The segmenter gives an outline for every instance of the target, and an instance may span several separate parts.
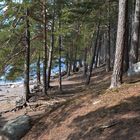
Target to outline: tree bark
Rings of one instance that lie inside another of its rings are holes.
[[[69,47],[68,56],[68,69],[67,76],[68,78],[71,74],[72,66],[72,56],[73,58],[72,53],[72,47]]]
[[[66,56],[65,60],[66,58],[65,63],[66,68],[66,72],[68,75],[69,63],[68,57],[68,53],[67,51],[65,58]]]
[[[24,97],[26,101],[28,100],[30,92],[29,86],[30,76],[29,77],[30,69],[30,37],[29,22],[29,11],[27,7],[26,14],[26,27],[25,31],[26,29],[25,34],[25,57],[24,72]]]
[[[47,22],[47,17],[46,8],[46,4],[44,1],[43,6],[43,14],[44,28],[44,53],[43,68],[43,90],[44,94],[48,95],[47,94],[47,26],[46,28]]]
[[[63,56],[61,56],[62,42],[62,38],[60,34],[59,37],[59,91],[62,92],[62,81],[61,68],[61,57]],[[59,29],[61,29],[61,22],[59,18]]]
[[[37,85],[40,85],[41,84],[40,75],[40,52],[38,57],[37,64]]]
[[[84,64],[83,77],[85,77],[87,76],[87,48],[86,46],[84,53],[84,62],[83,66]]]
[[[100,26],[100,22],[98,25],[96,37],[95,41],[95,45],[93,49],[93,52],[91,61],[89,71],[88,77],[87,75],[86,85],[89,85],[92,74],[93,65],[95,61],[96,51],[98,42],[99,34]]]
[[[138,54],[139,40],[140,25],[140,0],[136,0],[135,9],[134,21],[133,26],[132,40],[131,44],[130,57],[130,65],[132,65],[132,64],[137,62],[138,60]]]
[[[68,78],[71,74],[71,70],[72,68],[71,59],[68,64],[68,69],[67,76]]]
[[[128,0],[119,0],[119,8],[118,23],[117,35],[116,46],[115,60],[114,65],[112,77],[111,81],[111,85],[110,88],[115,88],[120,86],[122,82],[122,69],[123,57],[123,53],[125,41],[126,24],[126,20],[127,14],[126,14],[128,9],[127,8]]]
[[[107,38],[108,42],[106,46],[106,71],[109,72],[111,70],[110,65],[110,58],[111,60],[110,51],[110,27],[111,29],[110,24],[110,0],[108,2],[108,34],[107,32],[108,37]]]
[[[97,68],[98,60],[101,47],[101,38],[102,38],[100,33],[99,42],[98,40],[98,45],[96,55],[95,64],[95,68]]]
[[[54,24],[55,20],[54,17],[55,19],[55,8],[54,6],[53,16],[51,30],[51,44],[49,49],[49,53],[48,64],[48,70],[47,79],[48,77],[47,82],[47,88],[51,87],[50,86],[50,79],[51,75],[52,61],[53,54],[54,44],[54,26],[55,22]],[[55,6],[55,2],[54,0],[54,4]]]
[[[130,32],[129,31],[129,27],[132,28],[128,25],[130,25],[129,22],[129,18],[128,9],[126,12],[126,26],[125,24],[126,28],[125,39],[125,43],[124,47],[125,45],[124,50],[124,54],[123,58],[124,56],[124,61],[123,72],[127,72],[129,68],[129,50],[130,52],[129,43],[129,36]]]
[[[77,44],[75,47],[75,51],[73,64],[73,72],[76,72],[77,62]],[[74,43],[73,44],[74,46]]]

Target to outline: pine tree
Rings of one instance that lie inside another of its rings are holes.
[[[116,50],[115,59],[113,71],[111,82],[111,84],[110,88],[120,87],[119,86],[121,85],[122,81],[122,74],[123,58],[123,53],[125,41],[126,25],[126,21],[128,6],[127,8],[128,2],[128,0],[119,0],[119,8],[118,23],[117,37],[116,46]]]

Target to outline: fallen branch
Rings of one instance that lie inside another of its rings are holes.
[[[110,122],[101,126],[100,125],[100,129],[104,129],[112,127],[120,123],[118,122],[120,121],[114,121]]]

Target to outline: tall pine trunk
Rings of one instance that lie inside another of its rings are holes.
[[[68,57],[68,53],[67,51],[65,58],[66,56],[65,64],[66,70],[65,70],[68,75],[68,72],[69,62]]]
[[[71,72],[72,66],[71,61],[69,61],[68,65],[68,69],[67,76],[68,78],[71,74]]]
[[[59,91],[62,92],[62,81],[61,68],[61,59],[62,55],[61,57],[62,44],[62,37],[63,36],[59,35]],[[61,20],[59,18],[59,28],[61,31]]]
[[[43,6],[43,14],[44,28],[44,53],[43,68],[43,90],[44,94],[47,94],[47,26],[46,28],[47,24],[47,17],[46,8],[46,4],[44,1]]]
[[[83,76],[86,77],[87,75],[87,47],[85,47],[84,52],[84,59],[83,63],[84,61],[83,65],[84,69],[83,70]]]
[[[101,33],[98,41],[98,45],[96,53],[95,66],[96,69],[97,67],[98,62],[99,58],[99,55],[101,47],[101,45],[102,41],[101,43],[102,38]]]
[[[129,46],[130,48],[129,43],[129,37],[130,31],[129,30],[130,26],[128,26],[132,24],[129,24],[129,14],[127,9],[126,13],[127,11],[126,16],[127,14],[126,21],[126,27],[125,40],[124,54],[123,58],[124,56],[124,61],[123,72],[127,72],[129,68],[129,53],[130,49]]]
[[[111,29],[110,25],[111,27],[110,22],[110,0],[108,2],[108,31],[107,35],[108,37],[107,38],[108,42],[106,48],[106,71],[109,72],[111,68],[110,67],[110,61],[111,57],[110,50],[110,43],[111,45],[110,38],[110,27]]]
[[[27,8],[26,13],[26,27],[25,31],[26,29],[25,34],[25,56],[24,71],[24,96],[25,100],[28,100],[30,92],[29,84],[30,78],[29,74],[30,72],[30,37],[29,22],[29,11]]]
[[[86,82],[86,85],[89,85],[92,74],[93,67],[94,61],[95,63],[96,51],[98,42],[99,34],[100,26],[100,22],[98,25],[95,41],[95,45],[93,49],[93,52],[91,61],[89,69],[89,71]]]
[[[72,63],[72,48],[70,46],[69,48],[68,51],[69,49],[68,54],[68,66],[67,71],[68,69],[67,73],[67,77],[68,77],[71,75]]]
[[[138,55],[139,43],[139,39],[140,25],[140,0],[136,0],[135,9],[134,21],[133,26],[132,40],[131,44],[130,57],[130,65],[137,62],[138,60]]]
[[[76,46],[73,48],[75,48],[74,55],[73,68],[73,72],[76,72],[77,62],[77,43]],[[74,43],[73,44],[74,46]]]
[[[40,71],[40,53],[39,53],[37,61],[37,85],[40,85],[41,84]]]
[[[51,75],[52,61],[53,54],[54,44],[54,26],[55,18],[54,20],[55,16],[55,8],[54,6],[53,16],[51,30],[51,43],[49,44],[51,44],[49,49],[49,53],[48,64],[48,72],[47,77],[48,75],[47,79],[48,77],[47,82],[47,88],[51,87],[50,86],[50,79]],[[55,2],[54,3],[55,5]]]
[[[114,65],[112,77],[111,81],[111,85],[110,88],[112,88],[119,87],[122,82],[122,69],[123,57],[123,53],[125,41],[126,29],[126,21],[128,6],[127,8],[128,2],[128,0],[119,0],[119,8],[118,23],[117,35],[116,46],[115,60]]]

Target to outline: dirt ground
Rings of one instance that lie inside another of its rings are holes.
[[[32,124],[33,126],[29,133],[21,140],[127,140],[139,140],[140,138],[140,87],[140,83],[138,78],[130,79],[124,77],[124,84],[118,89],[112,90],[108,90],[110,83],[110,77],[111,73],[106,73],[103,68],[101,68],[94,71],[92,77],[90,86],[85,87],[84,83],[84,79],[82,78],[81,73],[75,74],[69,78],[65,78],[63,86],[64,92],[62,93],[57,92],[57,85],[54,83],[55,91],[50,91],[51,100],[46,102],[50,104],[56,102],[56,101],[61,102],[59,105],[54,107],[50,109],[45,104],[40,111],[38,106],[35,111],[32,110],[27,112],[27,108],[14,113],[13,112],[2,115],[0,119],[2,123],[9,115],[13,116],[21,113],[25,113],[32,116],[33,120]]]

